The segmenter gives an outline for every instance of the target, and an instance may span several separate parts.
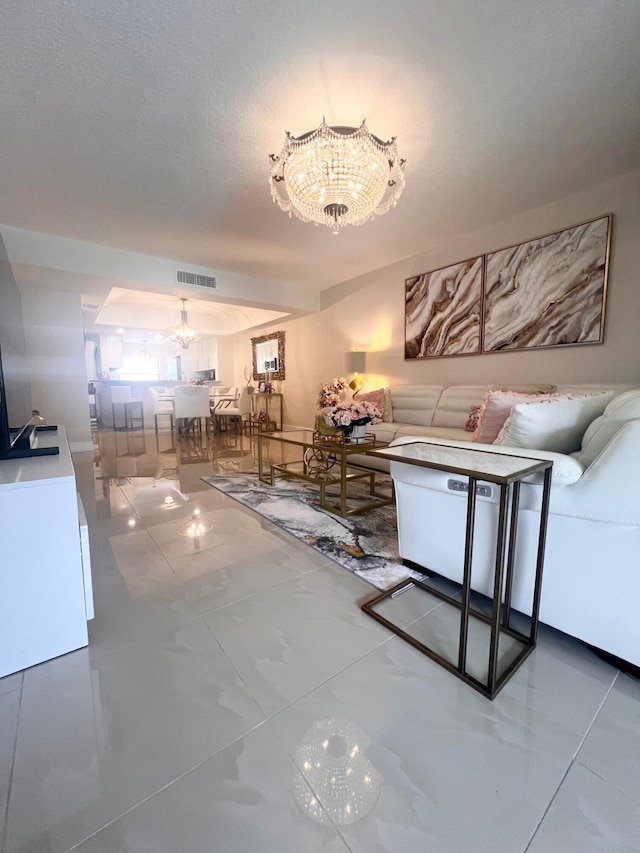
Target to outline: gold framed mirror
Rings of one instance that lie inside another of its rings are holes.
[[[285,380],[285,334],[282,330],[267,335],[251,338],[253,367],[253,379],[257,381]]]

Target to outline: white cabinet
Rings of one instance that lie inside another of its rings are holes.
[[[0,461],[0,677],[88,645],[87,620],[93,616],[90,568],[86,519],[82,531],[74,470],[64,428],[59,427],[57,432],[38,433],[38,446],[58,445],[59,455]]]

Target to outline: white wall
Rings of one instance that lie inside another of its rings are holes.
[[[243,377],[244,367],[251,364],[251,351],[247,354],[242,354],[240,358],[236,360],[235,353],[235,336],[226,336],[218,339],[218,368],[217,377],[223,385],[234,385],[241,387],[245,382]]]
[[[28,370],[26,359],[26,347],[23,324],[21,296],[10,265],[3,241],[0,234],[0,346],[2,357],[2,366],[4,382],[5,400],[9,427],[21,427],[30,419],[32,408]]]
[[[79,294],[28,287],[22,287],[21,292],[28,369],[30,375],[32,404],[50,424],[61,424],[65,426],[72,451],[92,449],[89,414],[89,406],[81,299]]]
[[[640,173],[633,173],[472,233],[452,233],[448,239],[418,255],[334,287],[322,294],[324,308],[320,312],[265,329],[261,333],[283,329],[286,337],[286,380],[280,385],[285,397],[285,422],[295,425],[311,424],[319,385],[344,373],[344,354],[355,347],[368,352],[365,388],[402,383],[436,384],[498,382],[621,382],[640,383]],[[408,277],[574,225],[610,212],[614,213],[604,343],[544,350],[404,361],[404,281]],[[234,356],[237,375],[251,355],[250,340],[253,332],[234,337]]]

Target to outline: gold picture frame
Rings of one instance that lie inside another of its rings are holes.
[[[483,352],[488,353],[603,343],[604,327],[611,238],[612,214],[608,215],[490,253],[486,255],[483,319]]]
[[[483,256],[481,255],[429,272],[405,279],[405,360],[449,356],[481,354],[481,317],[483,286]]]
[[[252,350],[252,362],[253,380],[258,381],[262,380],[266,382],[285,379],[285,334],[282,330],[262,336],[251,338]],[[275,368],[265,369],[265,365],[274,365],[275,358]]]

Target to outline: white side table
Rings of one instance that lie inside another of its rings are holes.
[[[552,467],[552,461],[513,456],[479,450],[416,442],[370,451],[370,455],[379,456],[400,463],[443,471],[462,476],[467,495],[467,512],[462,589],[453,593],[445,592],[428,577],[423,580],[408,578],[361,605],[364,611],[488,698],[493,699],[515,671],[534,649],[536,645]],[[527,629],[517,628],[514,623],[511,599],[516,562],[516,539],[518,523],[520,482],[535,472],[544,474],[531,615]],[[495,484],[499,491],[499,512],[497,526],[493,594],[486,607],[471,602],[473,553],[476,498],[480,484]],[[393,599],[399,600],[404,594],[421,595],[425,593],[445,602],[450,612],[439,614],[440,606],[431,610],[438,625],[429,632],[429,613],[415,621],[405,630],[388,618],[393,612]],[[484,677],[471,672],[467,656],[471,631],[474,637],[474,657],[479,636],[487,643],[488,659]],[[428,553],[419,568],[428,573]],[[452,618],[445,624],[438,618],[442,615]],[[459,613],[459,626],[454,626],[456,609]],[[443,632],[451,637],[452,642],[444,643]]]

